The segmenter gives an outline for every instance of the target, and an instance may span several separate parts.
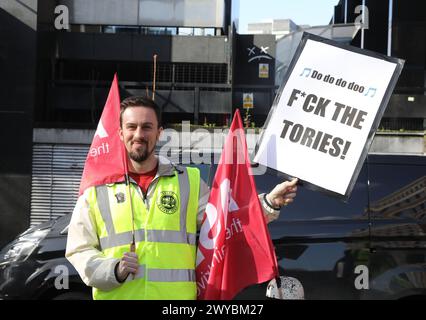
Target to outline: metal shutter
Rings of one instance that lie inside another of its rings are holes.
[[[33,148],[32,177],[31,206],[31,226],[59,217],[72,212],[77,200],[79,185],[89,147],[88,145],[81,145],[39,144],[34,144]]]

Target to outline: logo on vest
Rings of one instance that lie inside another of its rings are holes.
[[[117,203],[121,203],[125,202],[125,194],[121,192],[120,192],[116,194],[115,195],[115,196]]]
[[[170,191],[163,191],[157,201],[157,205],[159,209],[163,212],[167,214],[173,214],[177,211],[178,205],[178,198],[176,194],[174,192]]]

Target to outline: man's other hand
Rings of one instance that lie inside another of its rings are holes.
[[[298,179],[294,178],[290,181],[285,181],[275,186],[275,188],[268,194],[266,196],[267,201],[275,208],[279,208],[293,202],[296,196],[297,188],[296,183],[297,185]]]

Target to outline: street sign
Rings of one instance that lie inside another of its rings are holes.
[[[269,78],[269,64],[260,63],[259,66],[259,78]]]
[[[251,109],[255,106],[254,105],[253,93],[243,93],[243,108],[247,109]]]

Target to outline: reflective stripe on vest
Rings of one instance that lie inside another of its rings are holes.
[[[149,269],[147,274],[148,280],[154,282],[173,282],[188,281],[195,282],[196,280],[195,274],[195,270],[191,269]]]
[[[178,174],[178,178],[180,193],[180,231],[160,230],[149,230],[139,229],[135,230],[135,241],[139,242],[144,240],[145,232],[147,232],[147,240],[151,242],[183,243],[192,245],[196,245],[196,234],[186,232],[186,225],[188,202],[190,189],[187,170],[185,169],[182,174]],[[106,185],[96,186],[97,197],[99,209],[105,224],[108,236],[100,239],[101,250],[126,245],[132,242],[132,232],[116,233],[114,227],[111,211],[109,204],[108,190]]]
[[[189,269],[148,269],[147,275],[148,281],[155,282],[169,282],[190,281],[195,282],[196,278],[195,270]],[[141,279],[145,277],[145,265],[139,265],[138,271],[134,278],[135,279]],[[133,277],[129,277],[128,280],[132,278]]]

